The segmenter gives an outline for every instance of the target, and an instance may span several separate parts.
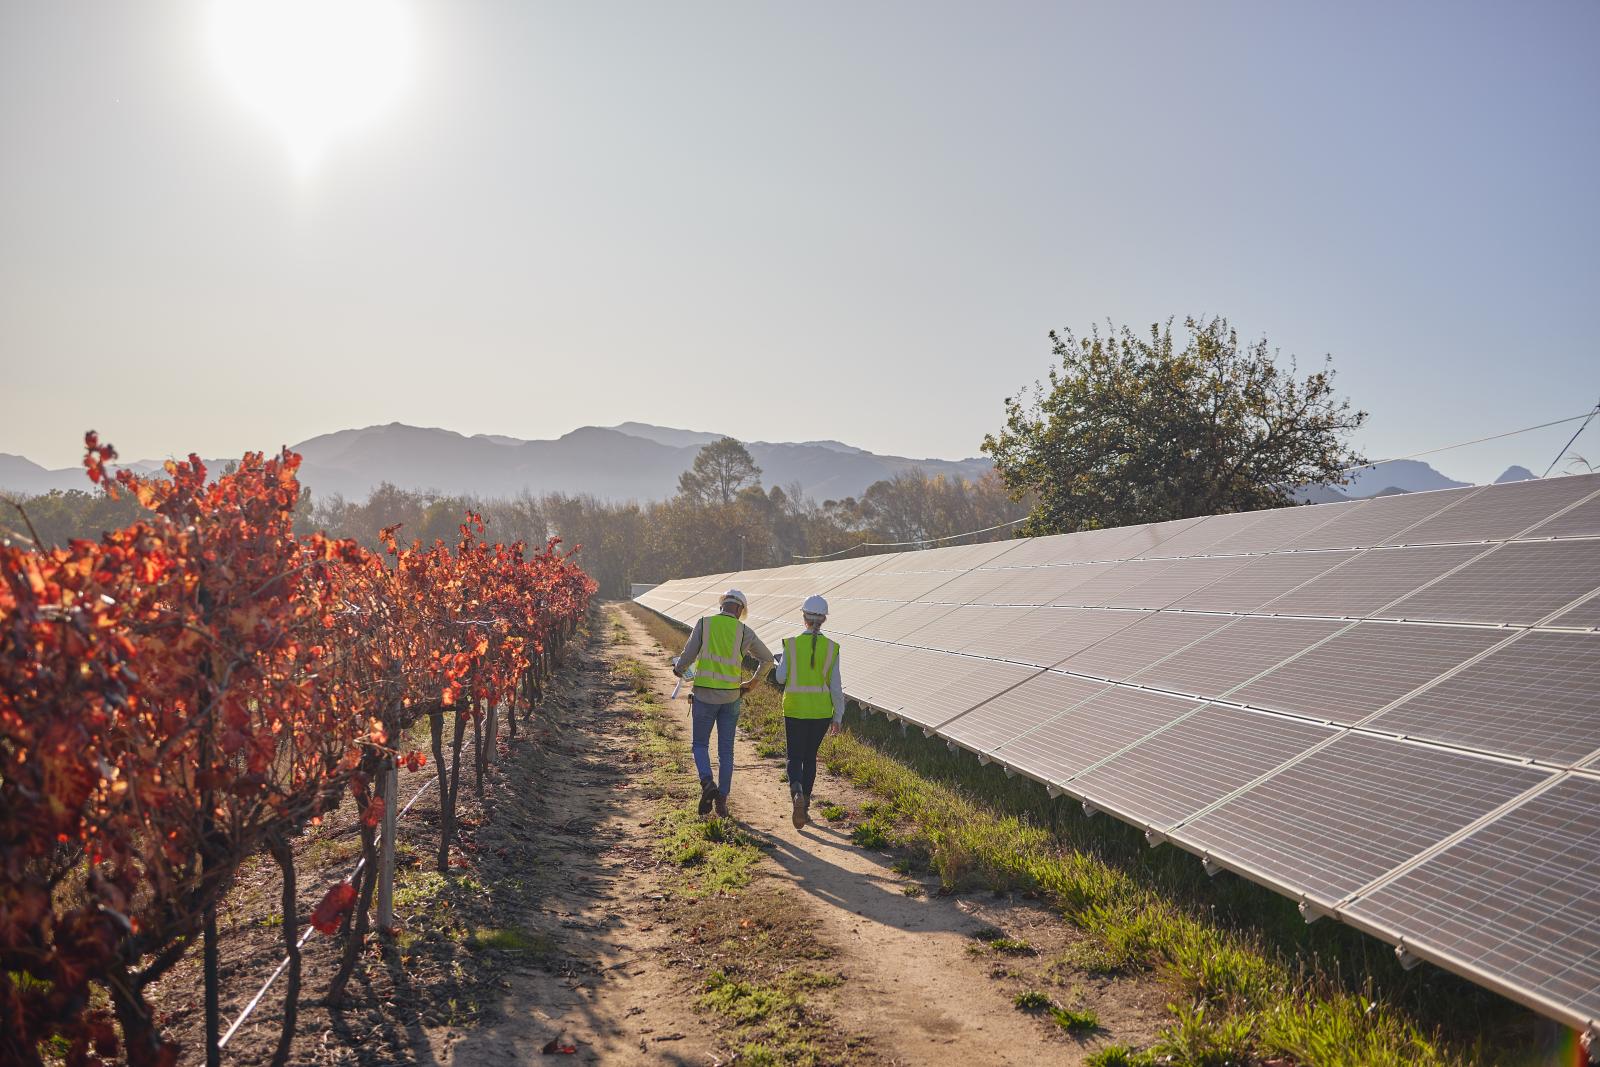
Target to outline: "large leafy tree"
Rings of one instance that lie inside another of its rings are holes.
[[[679,476],[679,494],[700,505],[731,505],[743,489],[760,484],[761,470],[743,444],[732,437],[724,437],[703,447],[696,456],[690,469]]]
[[[1365,461],[1346,441],[1368,417],[1334,392],[1331,356],[1318,371],[1301,377],[1292,357],[1285,366],[1265,339],[1243,345],[1226,319],[1186,320],[1177,339],[1170,320],[1141,335],[1126,327],[1079,336],[1067,331],[1050,333],[1058,366],[1026,395],[1006,399],[1006,425],[1000,433],[986,436],[983,446],[1012,495],[1035,494],[1036,505],[1024,532],[1035,535],[1282,506],[1294,503],[1294,489],[1307,483],[1346,484],[1345,470]]]

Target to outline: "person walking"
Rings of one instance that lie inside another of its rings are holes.
[[[845,705],[841,677],[838,643],[820,633],[828,613],[828,603],[819,595],[812,595],[802,605],[802,616],[806,629],[802,634],[785,640],[775,677],[783,686],[788,778],[792,795],[792,823],[798,830],[809,822],[809,808],[816,775],[818,750],[825,736],[839,732]]]
[[[735,731],[743,695],[762,681],[774,665],[774,656],[752,630],[740,620],[748,611],[748,599],[740,590],[730,588],[720,600],[720,613],[698,619],[680,656],[674,661],[673,671],[681,679],[692,666],[692,753],[702,790],[697,812],[703,817],[714,807],[718,816],[726,818],[734,764]],[[714,779],[708,743],[714,726],[718,742],[718,776]],[[743,679],[743,661],[747,656],[759,662],[754,677]]]

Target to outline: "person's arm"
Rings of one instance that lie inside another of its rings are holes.
[[[835,652],[835,659],[830,684],[830,689],[834,710],[833,721],[829,732],[836,732],[840,729],[845,709],[845,700],[842,685],[842,677],[840,665],[841,652]]]
[[[782,686],[786,685],[787,679],[787,656],[779,652],[773,676],[778,685]]]
[[[743,625],[744,644],[742,654],[757,659],[759,664],[755,676],[741,688],[747,690],[757,685],[774,669],[775,663],[773,655],[767,647],[748,626]]]
[[[685,645],[673,669],[675,675],[681,678],[686,671],[691,669],[699,654],[701,648],[703,619],[697,621],[689,636]]]

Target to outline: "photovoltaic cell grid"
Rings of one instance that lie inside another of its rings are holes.
[[[1600,1013],[1600,906],[1595,890],[1600,839],[1600,535],[1600,475],[1417,494],[664,582],[638,601],[686,624],[715,609],[721,590],[738,585],[752,597],[751,624],[772,644],[799,626],[798,601],[813,591],[830,596],[848,693],[1289,893],[1580,1027]]]

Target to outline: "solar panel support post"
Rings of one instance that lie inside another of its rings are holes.
[[[1147,827],[1144,833],[1144,835],[1148,845],[1153,848],[1165,843],[1167,843],[1167,838],[1164,834],[1152,827]]]
[[[1014,778],[1017,773],[1015,769],[1008,765],[1002,763],[1002,768],[1006,777],[1009,778]]]
[[[1062,796],[1065,792],[1060,787],[1052,784],[1047,784],[1046,787],[1048,797],[1053,800]]]
[[[1224,869],[1212,859],[1208,853],[1201,857],[1203,869],[1209,877],[1214,877]]]
[[[1422,962],[1422,958],[1411,951],[1406,945],[1402,938],[1394,949],[1395,955],[1403,970],[1410,971]]]
[[[987,766],[991,761],[989,755],[980,752],[977,757],[980,766]]]
[[[1316,906],[1310,900],[1303,899],[1298,903],[1297,908],[1305,922],[1309,925],[1329,916],[1328,912]]]
[[[953,753],[958,752],[958,747],[953,740],[947,740],[946,744],[947,750]]]
[[[936,734],[932,727],[925,726],[921,728],[925,738],[931,738]]]
[[[1100,809],[1096,805],[1086,798],[1081,801],[1083,810],[1086,816],[1092,817],[1099,813]]]

